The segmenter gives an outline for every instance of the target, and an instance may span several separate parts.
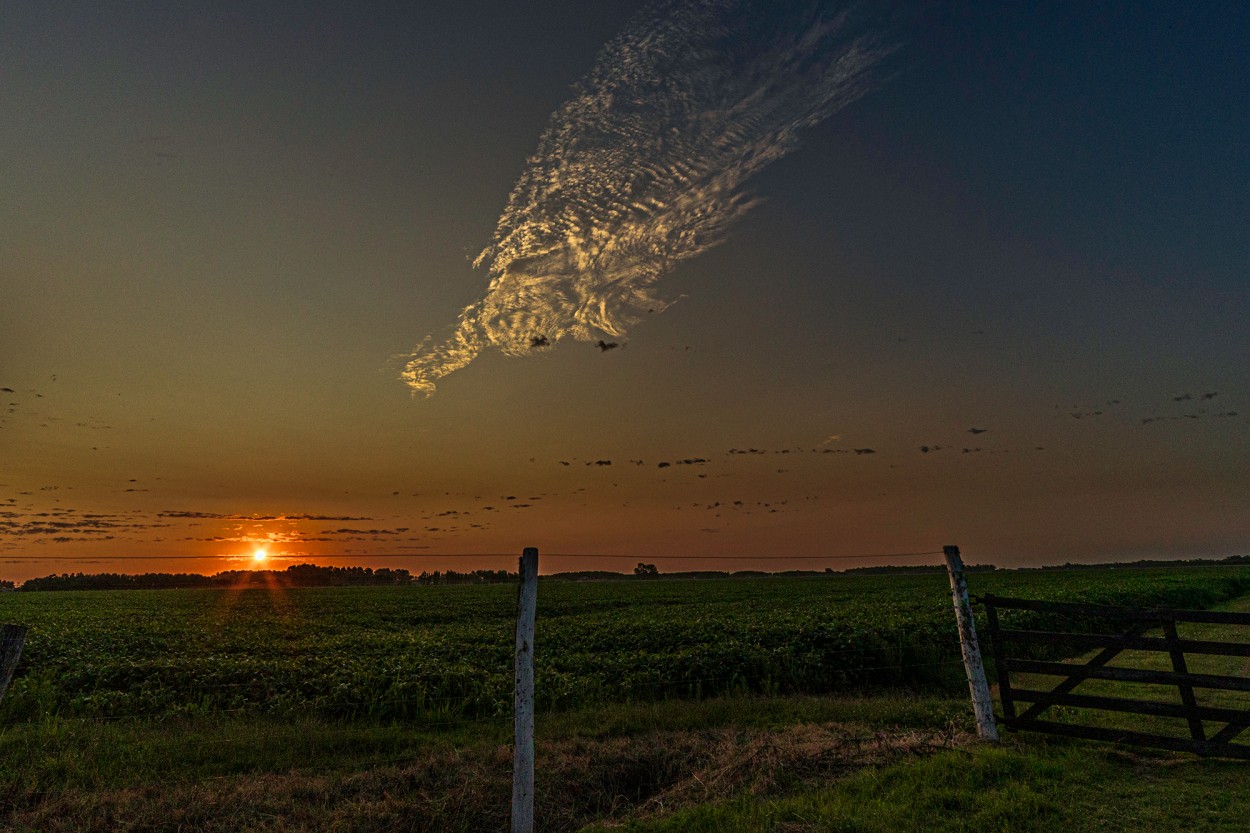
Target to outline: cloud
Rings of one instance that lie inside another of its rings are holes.
[[[796,147],[798,135],[864,94],[870,88],[870,71],[891,50],[869,35],[857,34],[849,15],[754,0],[674,0],[650,6],[601,51],[593,70],[574,89],[573,97],[555,112],[511,194],[490,244],[473,263],[489,272],[485,297],[464,309],[449,335],[437,341],[427,336],[408,358],[402,377],[413,390],[432,395],[440,379],[464,367],[489,346],[513,356],[544,348],[565,337],[606,345],[604,339],[623,336],[646,312],[663,310],[667,303],[654,292],[657,280],[676,265],[721,242],[728,228],[755,202],[742,191],[746,180]]]
[[[326,535],[342,535],[346,534],[357,535],[394,535],[408,531],[407,528],[399,529],[365,529],[342,528],[331,530],[321,530],[319,534]]]
[[[238,514],[224,514],[196,511],[166,510],[157,513],[157,517],[168,518],[191,519],[239,520],[248,521],[363,521],[374,520],[370,517],[318,515],[309,514],[271,515],[254,514],[250,515]]]
[[[114,537],[103,533],[113,531],[128,531],[145,530],[166,527],[170,524],[154,523],[132,515],[122,515],[99,513],[86,513],[70,508],[56,508],[49,511],[20,513],[11,511],[0,511],[0,535],[8,537],[57,536],[51,539],[58,544],[65,541],[108,540]]]

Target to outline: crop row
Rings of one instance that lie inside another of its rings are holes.
[[[0,619],[29,625],[26,653],[0,712],[0,721],[37,720],[53,715],[99,718],[160,717],[233,712],[377,719],[442,719],[506,714],[510,708],[515,591],[506,585],[481,586],[248,590],[111,591],[9,594],[0,599]],[[707,696],[726,693],[817,693],[889,686],[958,688],[963,682],[947,580],[941,575],[832,577],[541,584],[537,644],[537,695],[542,708],[559,709],[597,702]],[[1100,570],[979,573],[969,577],[973,592],[1104,603],[1205,607],[1250,591],[1250,567],[1162,570]]]

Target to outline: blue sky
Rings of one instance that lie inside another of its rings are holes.
[[[897,46],[865,96],[802,133],[798,147],[744,183],[760,201],[714,248],[667,268],[655,287],[672,305],[628,329],[611,352],[568,338],[533,356],[507,357],[492,349],[441,382],[434,398],[413,398],[400,378],[405,356],[485,294],[490,274],[469,264],[490,238],[549,121],[642,3],[477,3],[357,11],[330,4],[19,6],[0,11],[1,143],[0,386],[13,389],[0,416],[6,569],[14,578],[66,569],[169,568],[169,562],[106,562],[111,555],[203,555],[212,570],[260,542],[289,557],[419,553],[423,557],[541,548],[568,553],[795,555],[926,550],[957,542],[971,559],[1012,563],[1246,552],[1247,401],[1250,133],[1249,9],[1238,3],[968,3],[872,7],[862,28]],[[109,528],[80,523],[95,514],[139,519]],[[370,519],[324,525],[306,516]],[[60,535],[39,520],[66,517]]]

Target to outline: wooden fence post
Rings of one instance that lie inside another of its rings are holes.
[[[21,655],[27,631],[25,626],[10,624],[4,624],[0,631],[0,701],[2,701],[9,685]]]
[[[944,546],[944,552],[951,588],[953,602],[960,638],[961,651],[976,719],[978,735],[984,740],[995,741],[999,739],[994,717],[992,703],[976,632],[962,560],[957,546]]]
[[[538,548],[525,548],[519,563],[519,586],[517,610],[514,703],[514,770],[511,827],[512,833],[534,833],[534,673],[533,652],[535,628],[538,563]]]

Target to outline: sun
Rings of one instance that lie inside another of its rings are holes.
[[[268,554],[264,548],[257,548],[252,555],[252,561],[257,564],[263,563],[268,559]]]

